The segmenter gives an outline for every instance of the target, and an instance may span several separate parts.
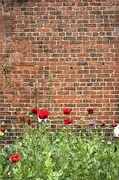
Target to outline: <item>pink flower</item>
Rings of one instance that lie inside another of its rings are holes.
[[[96,121],[91,121],[90,124],[91,126],[95,126],[96,125]]]
[[[92,108],[88,109],[88,114],[93,114],[94,110],[95,109]]]
[[[72,110],[71,108],[65,108],[64,110],[63,108],[63,113],[66,114],[70,114]]]
[[[69,124],[73,123],[73,119],[67,118],[64,119],[64,124]]]

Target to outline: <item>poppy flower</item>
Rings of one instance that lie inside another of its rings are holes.
[[[4,147],[4,151],[8,151],[8,147]]]
[[[92,108],[88,109],[88,114],[93,114],[94,110],[95,109]]]
[[[37,114],[37,110],[38,109],[34,108],[32,109],[31,110],[32,115],[33,114]]]
[[[106,122],[102,122],[101,125],[101,126],[105,126],[106,124]]]
[[[80,124],[77,125],[78,128],[82,128],[82,125]]]
[[[57,158],[55,154],[53,157],[55,160]]]
[[[46,121],[48,117],[49,113],[47,110],[37,110],[38,120],[39,122]]]
[[[16,153],[17,154],[12,154],[10,157],[11,162],[14,163],[19,161],[20,159],[20,154]]]
[[[65,108],[64,110],[63,108],[63,113],[66,114],[70,114],[72,110],[71,108]]]
[[[28,125],[32,124],[31,123],[31,119],[28,119],[27,122]]]
[[[20,121],[25,121],[25,117],[24,116],[20,116]]]
[[[1,132],[5,132],[5,128],[3,126],[1,129]]]
[[[109,126],[112,127],[116,127],[118,125],[115,123],[113,123]]]
[[[73,123],[73,119],[67,118],[64,119],[64,124],[69,124]]]
[[[95,126],[96,125],[96,121],[91,121],[90,124],[91,126]]]

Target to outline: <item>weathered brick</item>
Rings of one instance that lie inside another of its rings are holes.
[[[96,1],[88,0],[79,2],[78,0],[72,2],[71,0],[65,2],[62,0],[44,0],[46,1],[38,0],[30,0],[30,2],[22,0],[13,1],[11,0],[4,0],[4,4],[0,3],[0,66],[5,64],[9,66],[11,70],[10,74],[7,74],[8,82],[5,82],[5,76],[1,68],[0,73],[0,116],[0,121],[4,121],[8,126],[8,131],[10,132],[11,123],[18,121],[18,116],[21,110],[27,111],[34,103],[34,89],[35,85],[38,87],[40,99],[38,101],[41,105],[43,97],[46,103],[46,107],[50,106],[51,116],[50,118],[54,128],[56,128],[56,121],[53,122],[59,113],[62,115],[62,109],[65,107],[72,107],[72,114],[77,123],[79,119],[77,116],[84,116],[84,124],[89,122],[92,117],[88,117],[86,113],[88,108],[94,108],[96,119],[100,121],[104,120],[110,123],[118,121],[118,111],[119,77],[119,65],[118,61],[119,53],[119,25],[118,16],[119,0],[106,0]],[[49,91],[48,86],[47,88],[50,73],[52,77],[51,91],[53,95],[50,103],[46,98]],[[17,115],[13,114],[17,110]],[[17,127],[18,134],[20,129]]]

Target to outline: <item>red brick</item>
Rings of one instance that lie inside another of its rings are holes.
[[[102,121],[104,120],[110,122],[117,121],[118,117],[118,105],[119,83],[119,65],[118,61],[119,53],[119,48],[118,44],[119,40],[118,33],[118,13],[119,0],[112,0],[106,3],[106,7],[104,1],[83,1],[79,2],[78,0],[72,2],[71,0],[64,2],[63,0],[57,1],[50,0],[45,2],[41,1],[30,0],[30,2],[22,2],[22,4],[9,0],[5,0],[6,5],[4,7],[0,2],[0,66],[5,64],[11,67],[11,73],[7,75],[9,83],[5,83],[5,77],[1,68],[0,73],[0,108],[0,121],[8,122],[8,127],[9,129],[13,118],[16,123],[18,116],[22,109],[27,111],[34,102],[34,90],[35,85],[38,87],[40,99],[38,101],[40,105],[44,99],[46,107],[50,106],[50,111],[52,123],[56,128],[56,120],[53,124],[53,120],[57,117],[57,114],[62,113],[62,108],[67,107],[72,107],[72,112],[74,119],[78,122],[77,116],[84,116],[84,124],[89,122],[92,117],[86,116],[87,108],[93,107],[95,110],[95,115],[97,120]],[[49,105],[47,97],[49,91],[47,86],[49,81],[48,77],[51,73],[53,77],[51,85],[51,91],[53,95]],[[16,108],[17,112],[17,115],[13,115]]]

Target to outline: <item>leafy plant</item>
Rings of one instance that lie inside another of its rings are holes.
[[[58,124],[57,129],[53,130],[48,120],[49,119],[48,114],[49,116],[48,110],[44,109],[39,110],[37,102],[38,98],[38,90],[36,85],[34,89],[35,104],[34,108],[29,112],[26,113],[26,115],[21,114],[19,119],[22,125],[23,136],[21,141],[20,138],[16,138],[14,126],[12,127],[12,131],[16,139],[14,143],[10,145],[5,144],[3,148],[0,149],[0,180],[119,180],[119,140],[115,141],[111,135],[109,140],[103,130],[106,128],[106,123],[103,121],[99,127],[96,124],[95,119],[90,122],[90,126],[94,126],[94,131],[90,128],[85,132],[81,129],[82,125],[82,117],[80,120],[80,124],[76,127],[80,128],[78,132],[75,131],[76,124],[72,125],[74,121],[70,116],[72,109],[68,108],[64,108],[63,112],[65,116],[64,121],[58,116]],[[48,100],[50,101],[52,96],[50,88],[52,83],[52,77],[50,77],[50,82],[48,85],[49,94],[48,92]],[[10,72],[8,67],[5,64],[2,68],[5,75]],[[3,138],[5,128],[3,123],[0,130],[1,138]],[[94,110],[91,108],[87,111],[89,115],[93,114]],[[116,126],[114,122],[111,126],[112,128]]]
[[[11,72],[10,67],[5,64],[1,66],[1,68],[3,71],[5,79],[5,82],[9,84],[10,79],[7,77],[7,73],[8,74]]]
[[[9,149],[5,150],[5,146],[0,152],[0,178],[5,180],[9,179],[14,180],[23,180],[21,179],[30,180],[36,179],[39,180],[74,180],[78,179],[79,180],[118,180],[119,178],[119,150],[118,152],[119,142],[117,141],[107,141],[105,133],[104,134],[103,129],[100,134],[89,130],[87,134],[83,132],[79,135],[74,132],[69,132],[70,124],[60,124],[60,130],[51,132],[51,126],[47,123],[43,122],[39,124],[39,129],[35,130],[31,125],[22,126],[25,128],[22,140],[17,139],[14,145],[7,146]],[[10,155],[17,153],[20,155],[20,159],[18,162],[14,163],[10,161]],[[116,146],[116,151],[114,150]]]
[[[2,70],[3,70],[4,74],[9,74],[11,71],[9,67],[10,66],[8,66],[4,64],[4,65],[1,66]]]

